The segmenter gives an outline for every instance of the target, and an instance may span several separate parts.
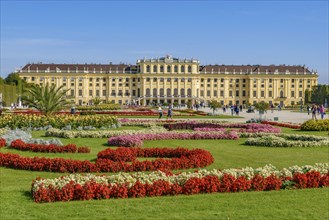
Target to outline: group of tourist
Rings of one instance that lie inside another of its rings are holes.
[[[326,115],[325,110],[326,112],[324,105],[317,105],[313,104],[311,108],[309,105],[307,107],[308,115],[309,115],[311,111],[312,116],[312,119],[317,120],[317,114],[320,115],[321,115],[321,119],[324,119],[325,113]]]
[[[173,105],[171,105],[173,104],[169,105],[167,115],[167,119],[172,119]],[[159,115],[159,119],[161,119],[163,115],[163,111],[161,107],[161,105],[159,105],[158,110]]]

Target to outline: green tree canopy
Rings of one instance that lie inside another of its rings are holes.
[[[66,92],[69,90],[64,90],[63,85],[58,88],[54,85],[49,86],[48,82],[45,86],[33,85],[25,90],[25,94],[22,98],[23,101],[31,107],[35,108],[40,111],[46,115],[49,115],[64,108],[68,104],[66,100]]]
[[[325,100],[326,98],[328,103],[329,101],[329,85],[325,85],[318,84],[320,85],[315,86],[312,88],[311,97],[311,102],[317,104],[324,104],[325,102]]]
[[[213,114],[218,108],[222,107],[221,106],[220,102],[219,102],[215,100],[211,100],[209,103],[209,107],[213,110]]]
[[[269,103],[262,101],[260,102],[259,102],[254,105],[256,110],[258,110],[260,114],[262,114],[267,110],[268,110],[270,106]]]

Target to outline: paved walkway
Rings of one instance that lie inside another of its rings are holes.
[[[280,123],[281,122],[301,123],[312,118],[311,113],[309,116],[307,113],[303,112],[293,112],[289,110],[284,110],[280,111],[276,110],[272,113],[271,114],[271,110],[267,111],[262,117],[266,119],[274,121],[274,117],[278,117]],[[226,121],[239,122],[245,122],[253,118],[255,119],[259,119],[259,113],[246,113],[246,112],[245,108],[243,111],[238,114],[241,116],[245,118],[226,119],[222,119]],[[231,115],[231,111],[230,109],[224,113],[223,113],[222,109],[221,109],[216,112],[217,113],[227,115]],[[202,108],[202,112],[203,111],[211,113],[213,112],[211,109],[207,108]],[[317,115],[317,119],[321,120],[321,116]],[[329,119],[329,114],[328,114],[324,116],[326,117],[325,118]]]

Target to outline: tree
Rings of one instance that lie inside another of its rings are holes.
[[[307,104],[311,103],[311,91],[308,89],[306,89],[305,92],[304,103]]]
[[[92,100],[94,105],[97,106],[101,103],[101,99],[98,97],[97,97]]]
[[[214,100],[211,100],[209,103],[209,107],[213,110],[213,114],[216,113],[214,112],[218,110],[217,109],[221,107],[221,105],[218,101]]]
[[[256,110],[260,111],[259,112],[260,118],[261,120],[262,116],[266,110],[268,110],[270,106],[269,103],[267,103],[263,101],[262,101],[258,103],[257,103],[254,105]]]
[[[45,86],[40,86],[35,84],[25,90],[26,95],[23,96],[22,99],[25,103],[34,108],[40,111],[45,115],[49,115],[60,110],[64,108],[68,103],[66,100],[66,93],[68,90],[63,89],[64,85],[63,85],[58,88],[54,85],[49,86],[48,82]]]
[[[323,85],[319,84],[319,85],[313,87],[312,89],[311,98],[311,102],[313,103],[320,104],[324,104],[326,100],[326,98],[328,103],[329,95],[329,85]]]
[[[187,107],[188,109],[192,109],[192,101],[188,101],[187,103]]]

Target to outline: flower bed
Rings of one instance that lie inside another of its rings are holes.
[[[253,123],[246,124],[230,123],[208,123],[192,121],[190,122],[182,122],[167,124],[162,125],[167,129],[171,131],[172,130],[193,130],[203,128],[211,129],[214,128],[236,128],[248,130],[252,130],[262,132],[261,130],[274,130],[279,132],[281,131],[276,128],[274,128],[270,125],[259,124]],[[271,132],[269,133],[273,133],[275,132]]]
[[[320,120],[309,120],[305,122],[301,125],[301,130],[308,131],[329,131],[329,119],[324,119]]]
[[[0,148],[6,146],[6,140],[2,138],[0,138]]]
[[[63,130],[52,128],[48,129],[45,134],[45,136],[51,137],[70,138],[108,138],[114,136],[122,135],[135,134],[156,133],[162,133],[168,131],[162,127],[156,126],[152,126],[147,129],[141,130],[98,130],[96,131],[92,130],[88,131],[82,130]]]
[[[75,152],[82,153],[90,153],[90,149],[86,147],[78,147],[74,144],[69,144],[64,146],[60,146],[52,144],[48,145],[40,144],[36,144],[26,143],[19,139],[11,142],[10,148],[12,148],[23,151],[41,152],[46,153],[77,153]]]
[[[121,109],[121,105],[117,104],[103,104],[99,105],[96,106],[94,105],[88,106],[77,106],[77,110],[82,111],[86,111],[97,110],[95,111],[104,110],[116,110]]]
[[[152,171],[160,169],[186,169],[191,168],[204,167],[213,163],[213,158],[209,152],[201,149],[196,149],[192,150],[180,148],[176,149],[159,148],[141,149],[124,150],[121,148],[117,148],[120,150],[114,150],[108,149],[100,153],[96,163],[93,163],[89,161],[84,161],[68,159],[58,158],[23,157],[19,155],[10,153],[0,153],[0,166],[16,169],[25,170],[57,172],[81,173],[83,172],[116,172],[123,171],[127,172],[140,171]],[[151,161],[141,161],[133,160],[132,163],[125,163],[126,158],[133,158],[136,150],[137,156],[148,157],[161,157],[163,156],[172,157],[172,159],[164,159],[162,158]],[[128,151],[131,156],[125,156]],[[108,159],[110,158],[116,158],[115,161]]]
[[[329,145],[329,138],[317,136],[309,135],[296,135],[282,134],[280,135],[275,136],[273,135],[269,135],[260,137],[252,138],[248,138],[244,144],[257,146],[276,147],[308,147],[325,146]]]
[[[97,115],[80,116],[78,115],[54,115],[50,116],[38,115],[3,115],[0,119],[0,128],[5,127],[9,127],[13,129],[16,128],[20,128],[29,127],[38,128],[50,125],[55,128],[61,128],[65,127],[69,125],[73,128],[77,128],[81,126],[92,126],[97,128],[104,127],[110,127],[118,123],[116,117]]]
[[[162,140],[177,139],[184,140],[189,139],[187,140],[193,139],[191,140],[210,139],[222,139],[235,140],[239,138],[238,134],[236,132],[224,133],[206,133],[202,132],[192,133],[186,133],[166,132],[168,133],[152,134],[145,134],[125,135],[117,136],[109,138],[108,143],[109,146],[115,146],[136,147],[140,147],[143,145],[143,141],[146,140]]]
[[[221,132],[234,131],[240,133],[280,133],[281,131],[281,129],[280,128],[276,128],[272,126],[266,125],[260,125],[256,124],[254,125],[249,127],[249,128],[231,129],[229,127],[229,131],[227,128],[207,128],[209,127],[194,128],[194,131],[203,132]]]
[[[275,125],[273,126],[284,127],[295,129],[300,129],[301,127],[301,125],[288,123],[277,122],[267,121],[261,121],[262,124]]]
[[[279,170],[270,165],[260,168],[255,169],[248,167],[243,169],[211,170],[213,171],[202,170],[174,175],[158,171],[149,174],[139,173],[131,174],[125,173],[109,176],[99,176],[91,174],[82,175],[80,174],[74,174],[54,179],[42,179],[38,178],[32,182],[31,192],[34,201],[39,203],[46,202],[81,200],[101,199],[155,196],[186,194],[188,195],[192,194],[222,192],[264,191],[286,189],[329,187],[329,163],[326,164],[317,164],[314,166],[295,166]]]

